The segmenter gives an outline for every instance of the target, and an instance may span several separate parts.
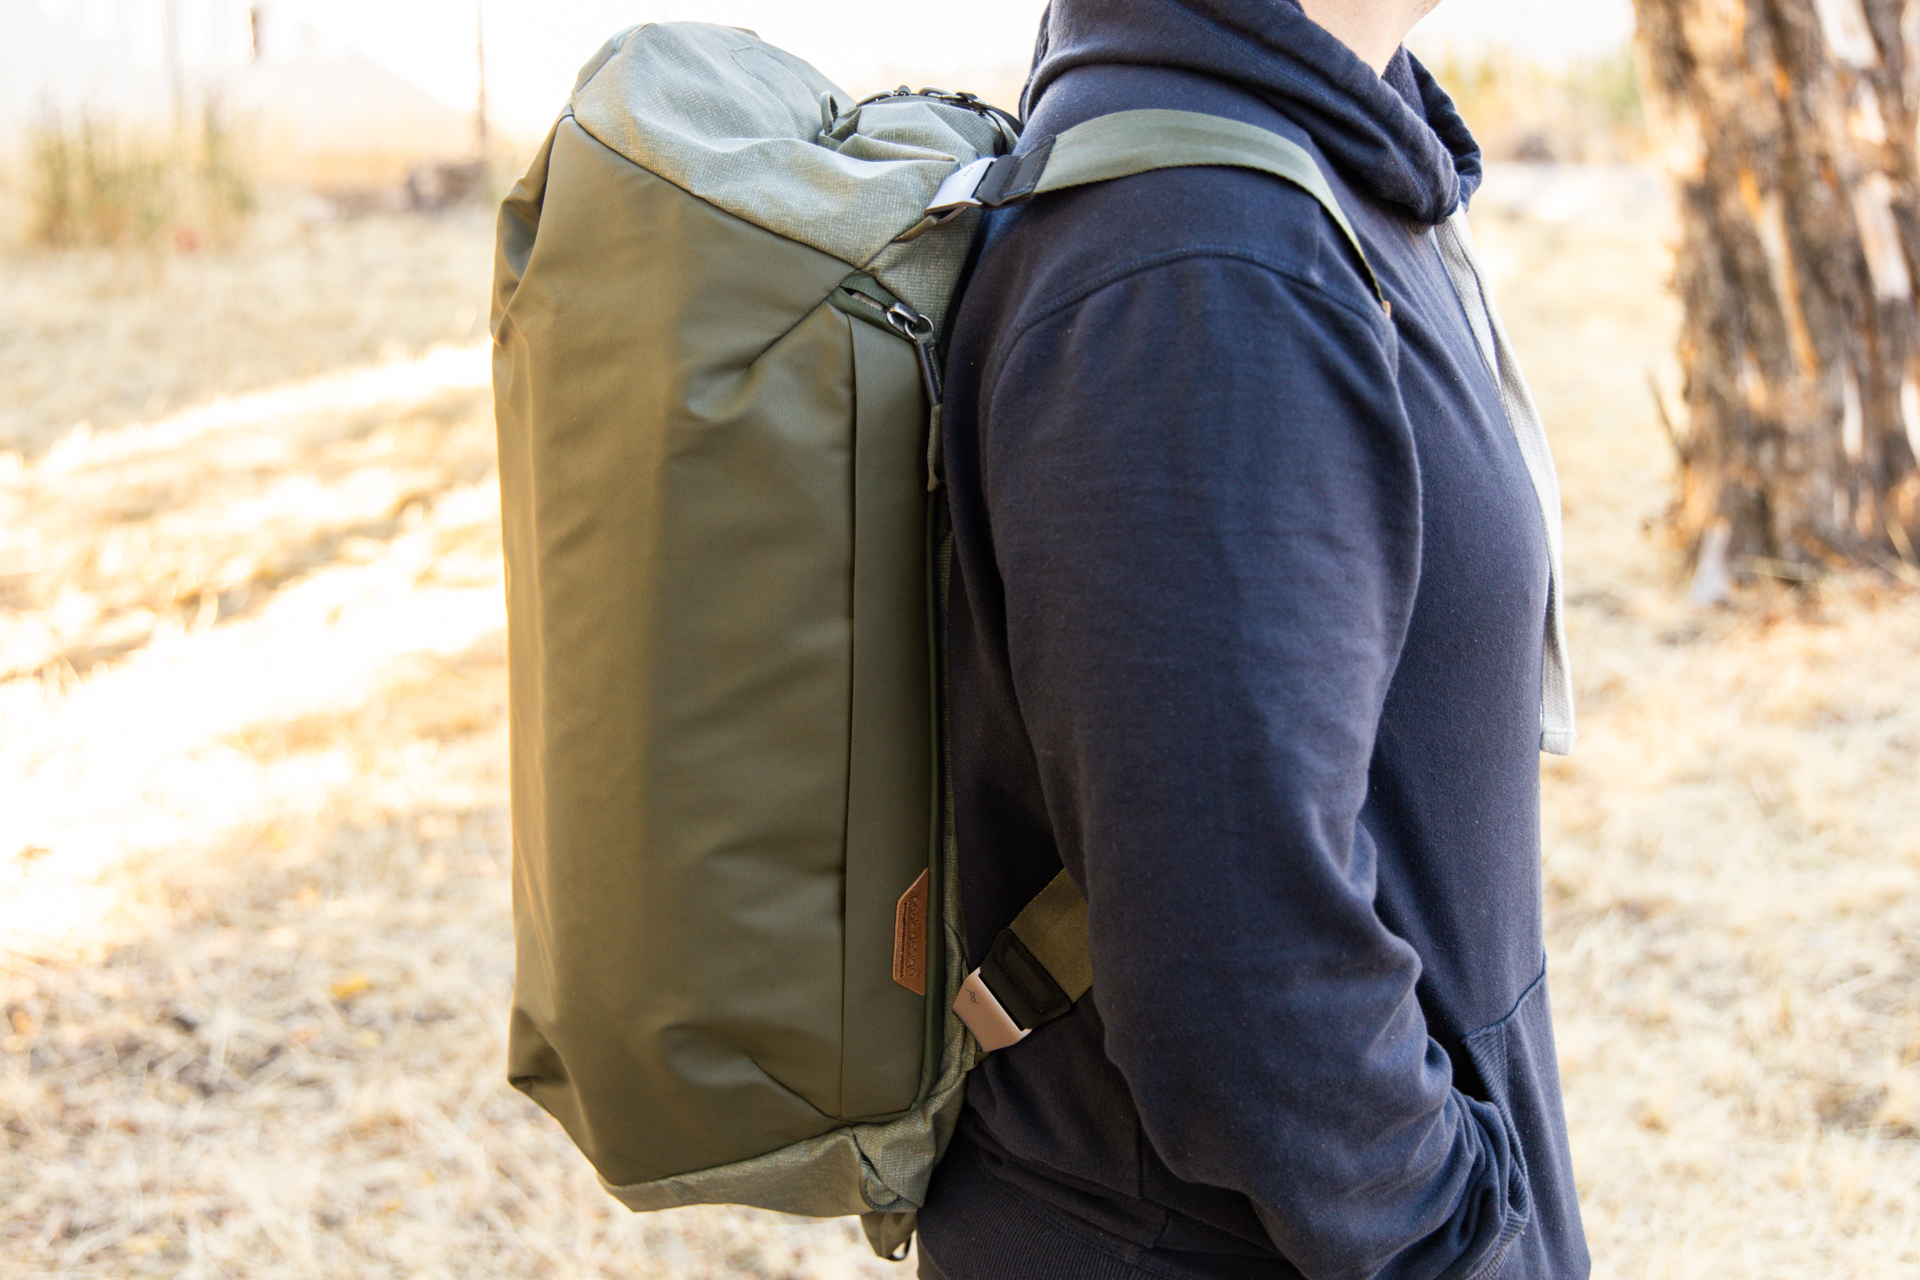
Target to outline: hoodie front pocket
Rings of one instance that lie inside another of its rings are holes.
[[[1561,1271],[1577,1258],[1584,1268],[1586,1249],[1571,1169],[1544,968],[1505,1018],[1466,1037],[1465,1048],[1517,1145],[1532,1202],[1532,1222],[1523,1236],[1514,1242],[1498,1274],[1531,1275],[1584,1274],[1584,1269]]]

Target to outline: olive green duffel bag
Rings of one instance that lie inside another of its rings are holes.
[[[587,65],[555,129],[501,210],[492,324],[509,621],[516,973],[509,1050],[511,1080],[560,1121],[614,1195],[634,1210],[723,1201],[817,1216],[862,1214],[877,1251],[898,1257],[957,1112],[966,1068],[1067,1007],[1089,987],[1083,903],[1064,874],[1033,902],[974,970],[963,953],[941,770],[937,604],[945,575],[937,471],[938,343],[982,207],[1173,164],[1232,164],[1269,171],[1311,189],[1345,226],[1318,170],[1291,142],[1230,122],[1172,112],[1131,112],[1092,121],[1014,159],[1014,121],[965,95],[897,92],[858,104],[808,66],[737,29],[660,23],[620,33]]]

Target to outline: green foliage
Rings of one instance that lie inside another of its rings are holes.
[[[234,126],[215,99],[207,99],[193,124],[169,131],[141,128],[84,109],[71,117],[50,106],[43,108],[30,128],[30,239],[51,248],[102,246],[156,250],[170,243],[189,250],[209,241],[223,242],[235,235],[257,205],[253,169]]]

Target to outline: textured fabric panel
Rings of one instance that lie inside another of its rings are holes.
[[[955,285],[972,245],[981,214],[976,210],[968,210],[906,243],[889,243],[865,268],[885,287],[933,321],[937,332],[944,335]]]
[[[1444,264],[1479,344],[1498,381],[1501,401],[1517,439],[1541,507],[1551,566],[1551,578],[1542,680],[1542,750],[1553,754],[1570,755],[1577,737],[1572,683],[1564,616],[1564,584],[1562,518],[1557,473],[1541,417],[1500,318],[1485,290],[1464,208],[1438,227],[1437,238]]]
[[[891,249],[894,238],[921,220],[925,204],[956,165],[1002,148],[998,126],[971,111],[917,98],[887,99],[854,110],[851,96],[800,59],[765,44],[748,32],[706,24],[674,23],[635,27],[614,38],[612,51],[575,91],[571,110],[586,130],[631,161],[742,218],[865,269],[915,307],[938,321],[966,253],[971,222],[940,230]]]
[[[678,1177],[618,1187],[602,1180],[603,1187],[630,1210],[641,1212],[708,1203],[741,1204],[807,1216],[832,1217],[863,1212],[861,1189],[864,1185],[858,1147],[846,1128],[804,1142],[790,1145],[763,1156]]]
[[[909,1114],[887,1124],[846,1127],[744,1161],[648,1183],[617,1186],[602,1181],[607,1191],[634,1212],[705,1203],[737,1204],[808,1216],[826,1217],[909,1210],[921,1203],[939,1150],[944,1148],[958,1110],[961,1083],[957,1073],[947,1086]]]

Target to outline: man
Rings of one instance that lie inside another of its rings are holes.
[[[970,950],[976,956],[1063,864],[1088,900],[1094,988],[1071,1012],[984,1061],[920,1222],[923,1276],[960,1280],[1070,1280],[1128,1276],[1554,1280],[1587,1275],[1544,984],[1537,817],[1543,654],[1552,650],[1551,480],[1537,491],[1481,341],[1451,284],[1435,230],[1478,185],[1479,153],[1446,96],[1398,45],[1430,0],[1054,0],[1027,97],[1027,147],[1088,118],[1140,107],[1208,112],[1278,131],[1314,155],[1365,247],[1365,264],[1310,194],[1255,171],[1172,169],[1061,193],[994,216],[953,333],[945,453],[956,540],[949,634],[952,766]]]

